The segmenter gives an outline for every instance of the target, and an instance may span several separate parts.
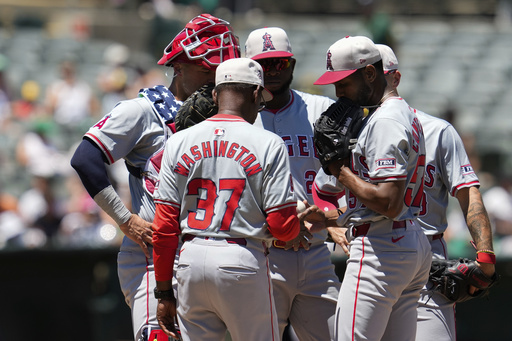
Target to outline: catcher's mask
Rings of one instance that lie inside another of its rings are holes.
[[[169,44],[164,50],[163,56],[158,62],[159,65],[171,66],[173,61],[190,62],[194,62],[203,66],[209,69],[213,69],[222,62],[229,59],[240,57],[240,49],[238,37],[232,33],[230,24],[226,21],[218,18],[209,14],[202,14],[192,19],[185,27]]]

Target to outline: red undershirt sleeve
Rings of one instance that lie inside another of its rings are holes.
[[[268,224],[268,229],[274,237],[280,240],[284,241],[288,241],[293,239],[297,237],[299,233],[300,229],[300,224],[296,214],[296,207],[292,206],[275,211],[269,213],[266,219]]]
[[[167,281],[172,279],[173,275],[173,269],[175,256],[179,243],[179,236],[181,233],[179,226],[179,220],[180,208],[172,205],[156,204],[156,212],[152,227],[153,229],[153,256],[156,281]]]

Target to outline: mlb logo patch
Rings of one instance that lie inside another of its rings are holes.
[[[392,158],[387,158],[389,159],[380,159],[376,161],[378,170],[379,169],[384,168],[395,168],[396,166],[396,159]]]
[[[469,164],[467,165],[465,165],[461,166],[461,170],[463,175],[467,175],[475,173],[474,172],[474,171],[471,165]]]
[[[215,136],[223,136],[225,134],[225,130],[222,128],[215,128],[214,133]]]

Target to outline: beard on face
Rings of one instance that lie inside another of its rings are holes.
[[[274,96],[283,94],[284,93],[289,90],[290,87],[293,80],[293,75],[291,75],[287,81],[280,87],[277,89],[273,91],[271,91]]]
[[[369,103],[372,94],[372,90],[370,86],[364,82],[363,82],[361,87],[360,87],[358,92],[357,95],[356,103],[363,106],[372,105],[372,103]]]

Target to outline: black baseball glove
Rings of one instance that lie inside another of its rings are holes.
[[[352,150],[355,146],[358,136],[363,125],[364,112],[361,107],[345,97],[340,97],[337,101],[330,106],[317,120],[314,127],[314,143],[320,162],[325,173],[331,175],[328,169],[328,166],[332,161],[343,160],[350,156]]]
[[[482,272],[476,262],[465,258],[455,260],[433,259],[429,279],[434,285],[432,289],[439,292],[452,302],[463,302],[476,297],[481,297],[488,294],[490,288],[499,281],[499,277],[496,273],[490,278]],[[480,289],[475,292],[472,296],[469,292],[470,285]]]
[[[185,129],[203,121],[204,120],[213,116],[218,113],[218,108],[215,104],[212,97],[212,91],[214,88],[214,84],[206,84],[189,96],[183,103],[176,115],[175,120],[175,124],[176,132]]]

